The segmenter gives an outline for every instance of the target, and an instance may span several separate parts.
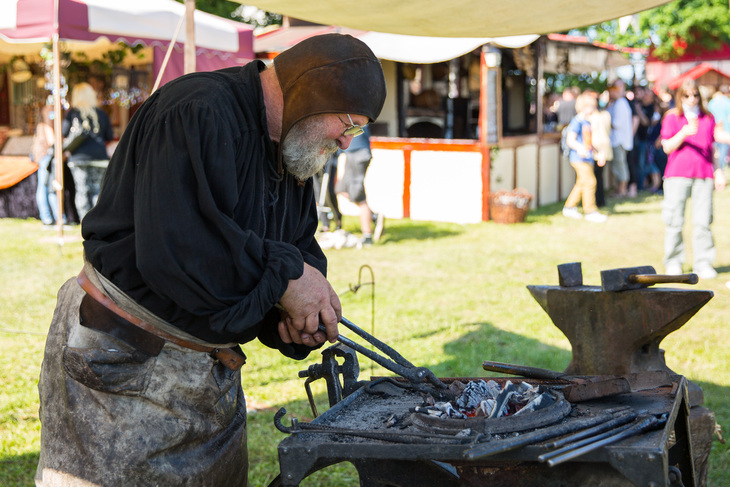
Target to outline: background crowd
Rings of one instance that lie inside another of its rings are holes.
[[[40,119],[36,127],[30,157],[38,166],[36,200],[42,224],[51,227],[61,220],[63,224],[77,224],[96,203],[101,187],[102,180],[110,157],[108,146],[114,137],[111,122],[106,112],[100,108],[98,91],[90,84],[85,82],[79,82],[72,88],[69,109],[62,113],[63,161],[61,166],[63,170],[63,207],[59,214],[57,191],[61,187],[57,181],[56,171],[59,166],[55,160],[54,110],[52,106],[46,105],[41,110]]]
[[[624,81],[618,78],[601,95],[591,88],[582,92],[574,87],[568,87],[552,107],[553,118],[562,134],[563,156],[576,171],[576,183],[565,203],[562,213],[567,217],[601,223],[608,217],[597,209],[606,205],[604,188],[612,188],[610,196],[617,198],[635,198],[642,192],[663,195],[662,220],[665,226],[664,259],[665,273],[673,275],[682,274],[685,270],[686,257],[683,233],[687,203],[692,202],[692,271],[705,280],[718,277],[713,265],[716,252],[710,225],[713,219],[712,194],[725,188],[730,132],[730,87],[723,85],[714,89],[688,78],[672,93],[650,85],[637,85],[628,91]],[[608,181],[604,181],[603,168],[610,167]],[[577,207],[582,202],[583,214]]]

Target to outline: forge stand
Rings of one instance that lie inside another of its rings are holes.
[[[484,458],[470,459],[465,455],[474,445],[468,444],[442,444],[427,440],[415,443],[399,443],[380,440],[365,436],[337,434],[336,430],[362,431],[362,435],[412,433],[413,425],[401,429],[388,426],[387,417],[407,414],[411,408],[422,404],[423,396],[411,390],[380,383],[360,388],[310,423],[331,430],[317,432],[303,431],[293,434],[282,441],[278,447],[281,476],[269,486],[296,486],[311,473],[343,461],[351,462],[358,471],[361,487],[475,487],[487,485],[504,486],[542,486],[553,487],[573,485],[604,487],[672,487],[682,485],[688,487],[696,485],[689,434],[688,401],[685,377],[675,376],[672,384],[652,390],[635,392],[573,405],[573,413],[562,422],[579,421],[585,417],[619,407],[629,407],[654,414],[668,412],[668,420],[663,427],[598,449],[553,468],[537,460],[548,449],[544,444],[530,445]],[[493,438],[490,443],[499,443],[502,439]]]
[[[713,297],[713,291],[659,287],[631,289],[620,291],[604,291],[602,287],[584,285],[579,262],[558,265],[559,286],[527,285],[531,294],[572,344],[572,360],[565,372],[575,375],[618,375],[662,370],[674,373],[667,367],[660,344],[666,336],[680,328]],[[691,410],[690,419],[698,485],[706,485],[707,465],[715,424],[714,413],[703,407],[703,393],[701,388],[690,381],[688,387]]]

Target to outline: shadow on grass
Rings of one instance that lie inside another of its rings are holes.
[[[655,202],[660,203],[663,197],[649,194],[641,194],[634,198],[624,198],[606,197],[606,205],[602,206],[598,210],[609,215],[632,215],[646,213],[656,213],[660,218],[660,210],[646,206],[645,203]],[[564,200],[559,202],[546,205],[536,209],[531,209],[528,214],[526,223],[544,223],[548,222],[549,218],[560,215],[564,206]]]
[[[484,371],[481,367],[483,360],[494,360],[547,368],[560,364],[561,370],[566,366],[570,359],[571,352],[543,344],[536,340],[498,329],[487,323],[465,323],[459,326],[472,330],[445,345],[445,351],[448,358],[440,363],[432,364],[415,363],[414,365],[429,367],[438,377],[487,377],[501,375]],[[360,485],[354,468],[345,462],[327,467],[306,477],[306,485],[349,485],[353,486]],[[314,418],[307,401],[298,400],[286,403],[287,417],[281,422],[287,427],[291,422],[291,418],[295,417],[301,421],[310,421]],[[256,412],[257,429],[273,431],[273,409]],[[323,414],[329,407],[327,394],[315,394],[314,399],[319,413]],[[362,363],[359,380],[368,380],[369,376]],[[249,435],[264,434],[261,432],[253,433],[254,428],[249,425]],[[423,339],[432,332],[414,338]],[[406,411],[393,411],[394,414],[408,413]],[[286,436],[282,435],[277,441],[282,441]],[[435,332],[445,332],[444,328]],[[249,477],[254,481],[255,474]]]
[[[566,368],[571,358],[571,352],[560,348],[542,343],[538,340],[499,329],[487,323],[465,323],[459,326],[477,328],[444,345],[446,360],[433,364],[414,363],[414,365],[427,367],[439,377],[488,377],[496,374],[482,370],[482,364],[485,360],[496,361],[549,369],[560,372]],[[327,404],[326,394],[315,395],[315,401],[319,408]],[[284,406],[288,410],[301,409],[302,401],[294,401]],[[423,339],[431,335],[443,332],[446,328],[413,336],[417,339]],[[360,380],[368,380],[369,376],[365,365],[360,363]],[[363,357],[358,354],[358,361],[363,362]],[[407,360],[413,362],[412,358],[405,356]],[[374,351],[384,356],[382,352]],[[320,412],[328,408],[324,407]],[[320,353],[327,349],[323,348]]]
[[[0,485],[18,487],[31,487],[35,485],[34,481],[34,477],[39,458],[39,453],[25,453],[27,454],[15,455],[10,457],[0,458]]]
[[[542,343],[538,340],[496,328],[487,323],[472,323],[468,326],[479,328],[456,339],[444,345],[444,350],[450,358],[433,366],[434,372],[438,375],[452,374],[456,376],[462,376],[475,367],[482,371],[480,375],[489,376],[494,374],[483,370],[481,365],[486,360],[550,369],[560,372],[566,368],[571,359],[571,352],[563,349]]]
[[[459,228],[456,224],[450,225],[441,225],[430,223],[421,223],[409,221],[408,225],[395,225],[389,226],[386,220],[386,228],[383,236],[386,242],[402,242],[416,240],[429,240],[439,238],[450,237],[462,234],[464,230]]]
[[[493,377],[505,375],[485,371],[480,367],[483,361],[488,360],[522,365],[526,365],[560,371],[564,370],[571,358],[571,351],[541,343],[537,340],[506,331],[498,329],[487,323],[465,323],[464,327],[477,328],[444,345],[444,350],[448,358],[438,363],[430,364],[414,364],[428,367],[439,377]],[[704,405],[715,413],[718,424],[727,426],[730,421],[730,407],[725,399],[730,393],[730,388],[709,382],[696,382],[704,390],[705,400]],[[713,443],[708,478],[708,485],[730,485],[730,444],[721,445],[716,439]],[[352,477],[357,474],[351,465],[339,464],[327,467],[307,478],[313,482],[306,485],[358,485],[358,481]],[[290,414],[304,421],[310,421],[313,416],[306,401],[289,402],[285,407]],[[315,401],[320,414],[324,413],[329,407],[326,394],[315,395]],[[273,421],[273,412],[268,412],[263,415],[269,421]],[[335,478],[348,479],[348,482],[338,483]],[[366,373],[360,373],[360,380],[367,380]]]
[[[725,265],[727,266],[723,266],[715,267],[715,268],[718,273],[725,273],[730,272],[730,265]]]
[[[659,219],[661,216],[661,209],[647,205],[653,203],[661,204],[663,197],[652,194],[641,194],[633,198],[611,198],[607,199],[607,206],[601,209],[606,210],[611,214],[620,215],[632,215],[648,213],[655,213]]]

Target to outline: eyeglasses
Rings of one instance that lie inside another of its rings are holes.
[[[347,114],[350,123],[349,127],[344,121],[340,120],[346,128],[343,133],[344,136],[351,136],[355,137],[361,135],[364,131],[364,127],[354,123],[350,115],[351,114]]]
[[[681,97],[685,99],[690,98],[699,98],[699,94],[697,93],[684,93]]]

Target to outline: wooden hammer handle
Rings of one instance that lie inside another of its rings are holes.
[[[691,273],[686,274],[674,275],[644,274],[633,274],[629,275],[629,281],[632,283],[650,285],[664,283],[674,283],[697,284],[699,280],[697,274]]]

